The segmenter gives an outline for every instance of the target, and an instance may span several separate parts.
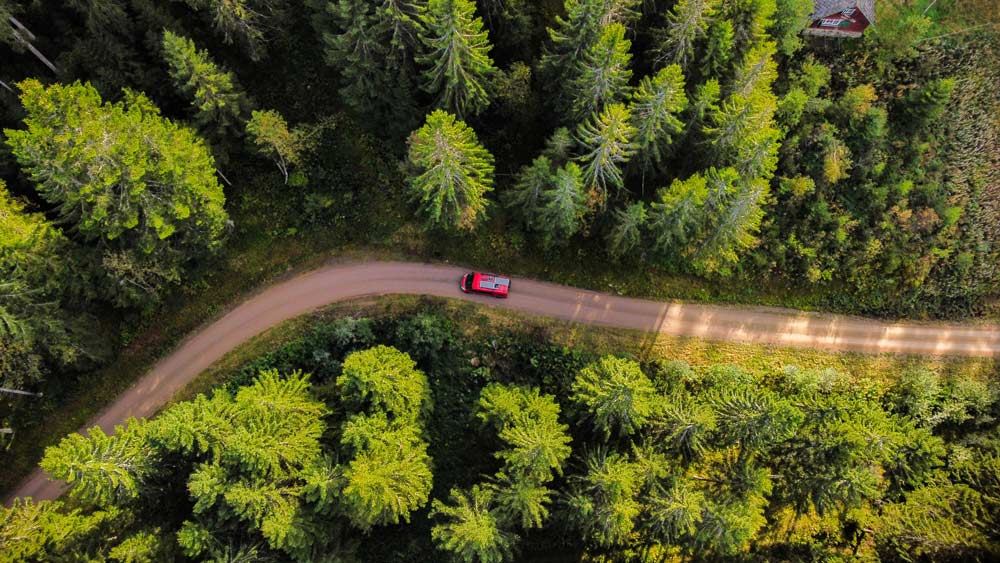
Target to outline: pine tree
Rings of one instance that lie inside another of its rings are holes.
[[[686,70],[695,57],[695,45],[704,36],[709,24],[712,19],[719,4],[719,0],[679,0],[666,18],[666,24],[659,32],[660,39],[654,50],[657,63],[677,64]]]
[[[412,422],[422,416],[429,407],[429,386],[425,374],[416,368],[416,364],[409,355],[394,348],[380,345],[366,350],[352,353],[344,360],[342,374],[336,379],[343,403],[358,410],[375,410],[389,414],[395,420]]]
[[[602,448],[589,453],[585,460],[586,473],[570,477],[570,489],[565,501],[571,521],[581,530],[585,539],[605,548],[622,545],[634,530],[641,506],[637,499],[641,484],[638,466],[619,453],[609,453]]]
[[[738,261],[739,253],[752,247],[757,241],[755,234],[759,229],[764,214],[763,207],[769,192],[768,183],[762,179],[748,183],[742,183],[737,191],[723,209],[719,211],[713,223],[709,228],[708,235],[698,248],[695,255],[695,266],[708,272],[728,273],[730,265]]]
[[[219,67],[210,57],[207,51],[197,49],[193,41],[165,30],[162,43],[164,59],[168,65],[170,75],[176,87],[192,100],[192,105],[196,111],[195,120],[200,128],[204,129],[214,123],[220,135],[231,133],[242,134],[242,125],[249,105],[233,74]]]
[[[128,502],[138,497],[144,480],[154,468],[156,461],[146,438],[146,425],[133,420],[125,427],[116,427],[114,435],[109,436],[99,427],[93,427],[88,432],[88,438],[78,434],[72,434],[62,440],[58,445],[47,448],[40,466],[57,479],[65,480],[70,486],[70,494],[86,503],[104,507]]]
[[[471,114],[476,115],[489,106],[491,96],[489,79],[497,70],[488,53],[492,48],[481,18],[475,17],[475,4],[470,0],[430,0],[423,22],[425,29],[421,36],[426,52],[417,59],[429,67],[424,71],[425,90],[438,96],[437,106],[461,117]]]
[[[73,290],[71,266],[65,255],[70,251],[69,241],[41,214],[26,212],[24,204],[10,196],[3,181],[0,180],[0,280],[0,383],[0,387],[19,387],[20,383],[36,382],[41,378],[40,353],[60,364],[70,364],[81,356],[81,351],[70,336],[68,324],[57,304]]]
[[[493,495],[488,489],[475,486],[468,492],[457,489],[451,489],[448,504],[435,500],[432,505],[431,516],[444,520],[431,529],[432,538],[439,549],[451,553],[456,559],[465,563],[503,563],[512,559],[515,536],[504,529],[492,509]]]
[[[573,382],[571,399],[582,409],[585,417],[591,420],[597,432],[603,435],[606,440],[614,436],[629,436],[639,429],[654,412],[655,390],[651,382],[641,370],[639,364],[631,360],[610,356],[604,356],[579,372]]]
[[[621,189],[623,185],[622,167],[634,153],[635,147],[634,140],[637,132],[630,122],[630,111],[622,104],[610,104],[599,114],[594,114],[589,122],[580,125],[577,132],[577,141],[584,147],[585,153],[579,158],[583,164],[584,184],[590,188],[596,190],[601,197],[606,197],[609,187]]]
[[[297,129],[289,130],[287,124],[281,114],[274,110],[258,111],[254,110],[246,127],[246,131],[259,153],[272,159],[282,174],[287,185],[289,178],[289,167],[299,165],[304,152],[307,147],[306,137],[302,131]]]
[[[547,28],[551,44],[545,47],[540,62],[541,69],[554,91],[559,92],[561,98],[568,99],[574,93],[567,91],[567,82],[579,64],[583,62],[585,53],[596,43],[604,28],[616,23],[627,24],[638,17],[637,7],[640,0],[565,0],[564,5],[566,19],[556,15],[556,28]]]
[[[534,479],[523,477],[514,478],[501,472],[489,486],[495,505],[494,512],[500,522],[517,525],[526,530],[534,528],[542,528],[549,515],[548,507],[552,502],[553,491],[548,487]]]
[[[770,34],[777,41],[780,52],[787,57],[794,55],[802,46],[801,33],[812,22],[810,17],[813,12],[814,4],[811,0],[777,0],[775,17],[770,29]]]
[[[551,480],[554,474],[562,474],[562,468],[570,453],[568,427],[558,421],[559,406],[551,395],[540,395],[537,388],[504,387],[497,385],[491,385],[484,389],[480,398],[480,417],[498,426],[498,436],[508,447],[495,455],[504,461],[504,473],[514,480],[543,484]],[[511,410],[505,412],[497,407],[503,405]]]
[[[550,246],[567,241],[581,229],[584,214],[588,210],[580,166],[575,163],[570,162],[556,171],[550,187],[541,194],[542,204],[538,214],[538,229],[542,231],[544,246]]]
[[[326,4],[328,12],[335,22],[336,30],[323,29],[322,39],[326,48],[324,52],[327,63],[340,69],[343,86],[340,90],[341,98],[357,112],[381,126],[394,129],[413,126],[414,118],[418,114],[413,94],[415,73],[412,60],[419,45],[419,35],[423,29],[424,4],[404,0],[387,0],[380,3],[363,0],[340,0]]]
[[[547,140],[543,155],[551,159],[553,164],[557,166],[562,166],[568,161],[575,147],[575,141],[571,131],[566,127],[558,127]]]
[[[505,193],[503,200],[506,206],[516,212],[521,218],[525,225],[532,229],[544,225],[544,221],[539,219],[541,209],[542,193],[549,188],[554,179],[551,160],[546,156],[542,155],[534,159],[531,164],[522,168],[517,181],[511,190]]]
[[[131,264],[128,268],[108,270],[123,274],[107,282],[105,290],[121,303],[149,302],[163,285],[180,280],[181,262],[220,245],[227,218],[222,189],[215,177],[214,161],[205,145],[192,132],[160,116],[157,108],[143,95],[127,91],[124,102],[105,105],[92,85],[53,85],[46,88],[33,79],[21,82],[21,99],[27,113],[25,130],[4,130],[13,153],[44,199],[57,206],[60,216],[86,240],[103,240],[106,266],[121,258]]]
[[[608,250],[612,257],[619,258],[632,252],[641,242],[641,237],[646,221],[646,208],[643,202],[639,201],[630,204],[623,209],[616,209],[612,216],[614,222],[607,238]]]
[[[427,116],[425,125],[412,133],[409,139],[409,162],[418,171],[411,176],[409,182],[413,198],[420,202],[419,213],[424,216],[427,227],[450,229],[471,229],[484,217],[487,204],[485,194],[492,190],[494,161],[492,155],[480,145],[474,131],[453,115],[441,110],[437,110]]]
[[[629,106],[632,122],[637,132],[635,142],[637,151],[644,163],[658,165],[672,142],[672,136],[682,131],[683,123],[676,117],[686,109],[688,102],[685,93],[685,84],[683,75],[679,66],[671,65],[660,70],[652,77],[645,77],[634,92]]]
[[[711,76],[716,77],[725,75],[734,52],[735,46],[734,30],[731,21],[715,18],[708,28],[704,53],[699,62],[703,76]]]
[[[647,226],[652,235],[652,250],[657,253],[681,255],[698,234],[706,215],[705,203],[708,197],[707,181],[699,172],[684,180],[675,179],[669,187],[658,190],[656,198],[651,204]]]
[[[625,39],[625,26],[619,23],[614,23],[603,28],[595,43],[587,49],[574,71],[575,77],[566,84],[571,92],[573,112],[577,120],[582,120],[594,113],[599,113],[607,104],[622,100],[626,95],[632,72],[629,68],[631,60],[631,42]]]
[[[343,472],[344,484],[339,501],[354,526],[366,531],[377,525],[399,524],[402,520],[408,522],[410,513],[424,505],[430,495],[432,478],[429,457],[426,452],[427,444],[419,439],[392,440],[394,433],[384,433],[358,453]]]
[[[266,56],[266,42],[265,31],[269,17],[273,15],[274,7],[278,5],[266,0],[184,0],[191,8],[204,12],[211,17],[216,31],[222,34],[225,43],[230,44],[239,43],[253,61],[258,62]]]

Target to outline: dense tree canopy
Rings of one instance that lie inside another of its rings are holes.
[[[158,109],[143,95],[126,91],[124,103],[104,103],[93,86],[81,84],[44,86],[36,80],[21,82],[21,99],[28,114],[24,121],[28,129],[6,129],[7,143],[24,170],[37,185],[38,191],[84,239],[102,241],[105,271],[114,281],[112,293],[117,301],[134,302],[153,297],[161,286],[179,280],[183,253],[218,247],[227,219],[223,206],[225,198],[215,176],[214,161],[203,142],[190,131],[161,116]]]

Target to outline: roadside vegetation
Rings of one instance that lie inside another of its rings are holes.
[[[59,502],[20,502],[0,517],[7,561],[108,557],[113,560],[232,559],[314,561],[381,561],[776,560],[988,560],[1000,553],[995,521],[999,499],[996,432],[1000,393],[994,379],[901,358],[842,357],[839,370],[821,367],[837,359],[798,357],[761,349],[743,348],[745,367],[687,350],[675,342],[646,342],[643,333],[577,327],[438,300],[403,298],[350,307],[360,316],[343,316],[346,305],[265,336],[226,359],[200,387],[150,421],[133,421],[111,438],[97,431],[69,437],[47,450],[42,466],[72,483],[69,497]],[[885,361],[873,372],[865,365]]]

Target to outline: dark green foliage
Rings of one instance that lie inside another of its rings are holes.
[[[391,0],[379,3],[362,0],[338,0],[319,3],[319,8],[333,21],[331,26],[324,25],[325,19],[317,17],[327,63],[340,69],[343,83],[340,93],[343,100],[365,118],[399,133],[404,133],[412,129],[416,122],[417,110],[415,96],[416,70],[412,59],[419,47],[417,38],[423,30],[424,3],[405,0]]]
[[[423,73],[425,90],[437,96],[437,106],[462,118],[480,113],[490,104],[491,96],[489,80],[497,72],[489,53],[492,48],[481,19],[474,16],[475,4],[470,0],[430,0],[423,21],[424,28],[420,36],[426,52],[417,59],[428,68]]]

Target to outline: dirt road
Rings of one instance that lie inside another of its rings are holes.
[[[891,352],[938,355],[991,356],[1000,353],[1000,327],[888,323],[852,317],[803,313],[785,309],[733,307],[659,302],[619,297],[530,280],[514,279],[509,300],[461,293],[458,286],[463,269],[442,265],[390,262],[376,262],[329,266],[305,273],[273,286],[251,298],[190,337],[87,425],[98,425],[107,431],[131,417],[150,417],[180,389],[226,353],[272,326],[334,302],[372,295],[401,294],[421,294],[462,299],[570,321],[711,339],[863,352]],[[48,481],[43,471],[37,470],[8,498],[30,496],[38,500],[56,498],[62,490],[61,483]]]

